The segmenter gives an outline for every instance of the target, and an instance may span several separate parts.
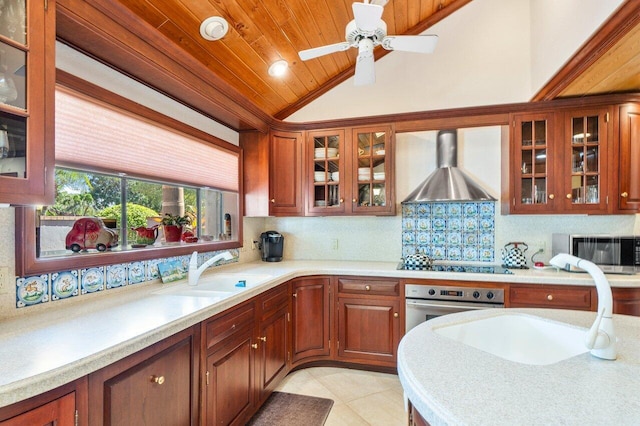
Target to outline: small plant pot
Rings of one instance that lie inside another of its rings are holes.
[[[164,225],[163,228],[166,242],[180,242],[181,240],[182,230],[182,226],[172,225]]]

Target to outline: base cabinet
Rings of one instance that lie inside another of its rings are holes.
[[[198,423],[197,399],[198,332],[190,328],[133,355],[89,375],[89,425],[148,425],[167,424],[194,425]]]
[[[76,425],[76,394],[73,392],[25,412],[12,417],[0,422],[0,426],[44,426],[48,425],[63,426],[72,426]]]
[[[292,361],[294,365],[302,360],[328,357],[330,353],[330,287],[331,283],[329,277],[311,277],[292,280]]]

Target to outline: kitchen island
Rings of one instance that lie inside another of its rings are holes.
[[[637,398],[640,387],[640,318],[614,314],[614,324],[618,338],[618,360],[608,361],[593,357],[589,352],[549,365],[530,365],[507,360],[440,335],[433,331],[441,327],[493,316],[517,313],[535,316],[581,327],[589,328],[595,318],[594,312],[542,309],[505,309],[498,310],[471,311],[435,318],[416,327],[406,334],[400,344],[398,355],[398,373],[406,396],[413,406],[430,425],[514,425],[518,424],[539,425],[561,424],[566,425],[636,425],[640,423],[640,405]]]
[[[516,271],[510,275],[396,270],[397,262],[326,261],[286,261],[277,263],[254,262],[234,264],[210,269],[203,277],[218,273],[263,274],[270,277],[259,285],[222,300],[194,297],[180,297],[164,294],[158,290],[185,284],[180,282],[170,284],[152,283],[138,284],[59,302],[39,312],[19,312],[24,314],[0,322],[0,408],[50,390],[98,370],[254,297],[294,278],[318,275],[334,275],[412,279],[502,282],[506,283],[572,285],[593,286],[588,275],[551,270]],[[612,286],[632,288],[640,286],[638,276],[609,276]]]

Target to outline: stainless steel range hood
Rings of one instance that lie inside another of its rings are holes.
[[[436,146],[437,169],[410,194],[402,203],[415,203],[443,201],[496,201],[496,199],[457,167],[457,130],[442,130],[438,132]]]

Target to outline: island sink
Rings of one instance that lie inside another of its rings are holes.
[[[556,363],[590,351],[584,344],[586,329],[525,314],[505,314],[434,328],[435,333],[507,360],[524,364],[537,365],[547,365]]]
[[[223,299],[263,283],[273,277],[268,274],[219,273],[201,277],[197,286],[192,286],[185,283],[176,285],[156,291],[155,294],[159,294],[177,296],[214,298]]]

